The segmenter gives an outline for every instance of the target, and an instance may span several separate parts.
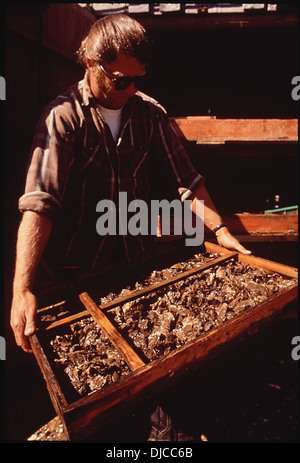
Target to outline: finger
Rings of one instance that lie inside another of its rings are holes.
[[[16,338],[16,342],[18,346],[22,348],[24,352],[31,353],[32,351],[28,338],[28,337],[23,334],[23,332],[17,337]]]
[[[32,350],[29,341],[28,336],[29,336],[33,335],[36,329],[35,319],[27,319],[25,327],[24,334],[25,335],[23,341],[22,348],[25,352],[32,353]]]
[[[251,254],[251,251],[246,249],[245,247],[240,244],[240,243],[235,237],[231,236],[230,236],[228,241],[227,237],[223,241],[222,236],[221,236],[219,237],[218,238],[218,243],[222,245],[228,249],[240,252],[241,253],[247,255]]]
[[[250,250],[243,248],[245,249],[241,251],[242,254],[247,255],[251,255],[252,254],[251,250]]]
[[[30,346],[30,344],[28,338],[26,338],[28,337],[24,338],[24,342],[23,343],[20,347],[22,348],[24,352],[28,353],[32,353],[33,352]]]
[[[28,339],[24,332],[25,330],[25,323],[22,318],[18,319],[15,314],[14,312],[11,316],[11,326],[15,336],[16,344],[20,347],[26,352],[32,352]]]
[[[16,342],[16,344],[20,347],[26,352],[32,352],[27,336],[25,336],[24,331],[24,325],[22,324],[20,325],[14,325],[13,328],[14,333]]]
[[[16,315],[15,311],[12,311],[11,315],[11,319],[10,324],[13,331],[15,337],[16,343],[19,346],[21,346],[24,329],[25,324],[23,320],[18,318]]]
[[[36,329],[36,322],[35,324],[36,316],[36,310],[35,299],[34,302],[30,305],[28,310],[26,313],[26,318],[25,323],[24,334],[27,336],[33,335]]]
[[[25,328],[24,332],[25,336],[29,336],[33,334],[34,334],[35,330],[36,330],[35,321],[32,319],[28,320],[27,321],[25,327]]]
[[[237,246],[237,250],[241,253],[246,255],[250,255],[252,253],[251,250],[249,250],[244,247],[240,244]]]

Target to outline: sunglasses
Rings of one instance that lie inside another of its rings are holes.
[[[106,76],[115,84],[115,90],[120,91],[124,90],[130,86],[133,81],[134,83],[136,88],[141,88],[139,87],[143,84],[145,77],[145,75],[137,76],[133,77],[125,76],[114,78],[113,78],[107,74],[107,73],[101,64],[99,64],[99,66]]]

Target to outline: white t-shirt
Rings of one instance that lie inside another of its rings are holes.
[[[111,109],[105,108],[99,105],[99,108],[102,115],[105,120],[109,126],[112,134],[115,141],[117,141],[118,136],[120,127],[121,119],[122,108],[116,109]]]

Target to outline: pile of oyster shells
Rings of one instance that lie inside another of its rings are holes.
[[[287,279],[276,273],[269,274],[264,269],[256,269],[234,259],[212,267],[198,274],[187,278],[142,297],[126,303],[111,310],[114,320],[123,332],[124,330],[132,340],[135,346],[151,361],[195,339],[203,333],[234,317],[242,311],[254,307],[263,302],[282,289],[294,284],[294,280]]]
[[[115,382],[131,372],[125,361],[113,346],[92,317],[88,317],[70,325],[67,333],[54,336],[56,337],[49,342],[58,357],[53,360],[59,365],[62,366],[76,391],[81,395],[84,396],[107,385]]]
[[[234,259],[230,259],[200,272],[113,308],[106,311],[107,316],[131,342],[136,351],[151,361],[159,358],[195,339],[202,334],[233,318],[245,310],[253,308],[281,290],[293,285],[295,280],[286,278],[276,273],[269,273],[262,269],[256,269]],[[120,379],[130,373],[130,369],[97,324],[89,317],[69,326],[68,333],[55,336],[50,343],[57,355],[56,362],[62,366],[79,394],[84,395],[99,389]],[[196,254],[193,258],[162,270],[155,270],[141,283],[136,283],[134,288],[125,288],[118,294],[110,293],[101,299],[99,303],[104,304],[118,297],[128,295],[137,290],[167,279],[179,273],[201,265],[218,257],[215,253]]]

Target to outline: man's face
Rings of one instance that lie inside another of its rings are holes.
[[[116,60],[110,63],[103,63],[104,72],[98,64],[88,61],[87,66],[90,72],[90,80],[91,90],[101,106],[111,109],[117,109],[123,107],[127,102],[136,92],[138,90],[133,82],[124,90],[115,90],[115,84],[109,77],[113,78],[124,77],[133,77],[145,75],[145,64],[141,64],[139,61],[132,57],[128,56],[121,52]]]

